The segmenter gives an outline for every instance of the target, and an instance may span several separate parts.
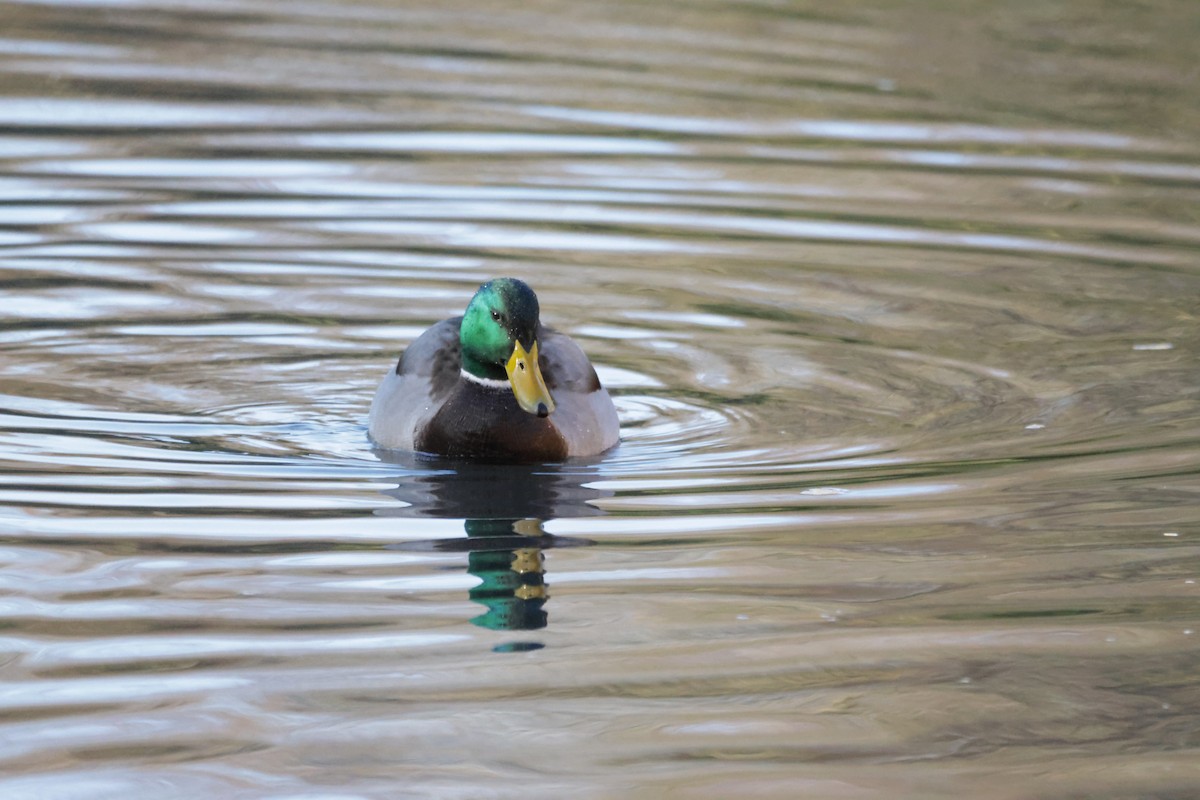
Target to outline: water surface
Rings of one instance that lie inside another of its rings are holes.
[[[1194,50],[1200,14],[1189,1],[1016,7],[864,4],[842,11],[803,4],[437,3],[116,0],[5,3],[0,48],[0,793],[6,798],[784,797],[1183,798],[1200,794],[1200,500],[1200,334],[1200,104]],[[618,404],[623,444],[600,459],[511,470],[374,452],[364,433],[373,388],[407,341],[461,308],[482,280],[516,274],[537,288],[546,321],[580,340]]]

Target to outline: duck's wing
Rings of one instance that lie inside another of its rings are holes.
[[[543,327],[539,333],[539,368],[556,404],[551,420],[567,443],[569,455],[577,456],[597,454],[615,445],[619,439],[619,423],[615,408],[607,391],[603,388],[594,368],[580,346],[568,336],[552,329]]]
[[[581,394],[588,394],[602,389],[598,376],[582,348],[570,337],[551,328],[542,327],[539,332],[539,367],[549,389]]]
[[[412,450],[417,432],[423,429],[445,401],[459,380],[461,365],[459,333],[461,316],[439,322],[424,332],[405,349],[393,369],[389,371],[378,388],[370,410],[368,428],[371,439],[382,448]]]
[[[458,380],[461,368],[461,346],[459,334],[462,317],[455,317],[437,323],[423,333],[406,348],[399,358],[394,371],[398,376],[417,376],[429,380],[435,396],[443,396],[448,393]]]

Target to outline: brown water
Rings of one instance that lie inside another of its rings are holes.
[[[105,0],[0,3],[0,798],[730,798],[1194,798],[1200,792],[1200,88],[1197,3],[895,4],[540,2],[533,4]],[[363,423],[374,386],[402,346],[432,322],[458,312],[481,280],[511,273],[536,286],[547,321],[579,338],[618,401],[624,443],[596,462],[511,470],[423,462],[371,452]]]

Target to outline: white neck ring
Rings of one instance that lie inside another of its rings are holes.
[[[475,383],[485,387],[498,390],[511,388],[510,383],[506,380],[492,379],[479,377],[467,371],[466,369],[460,368],[460,374],[465,378]]]

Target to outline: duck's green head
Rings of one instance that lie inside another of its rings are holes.
[[[480,380],[508,380],[520,407],[529,413],[544,417],[553,412],[555,405],[542,376],[538,363],[539,304],[536,296],[528,285],[516,278],[498,278],[483,284],[469,303],[460,326],[460,337],[463,369]]]

